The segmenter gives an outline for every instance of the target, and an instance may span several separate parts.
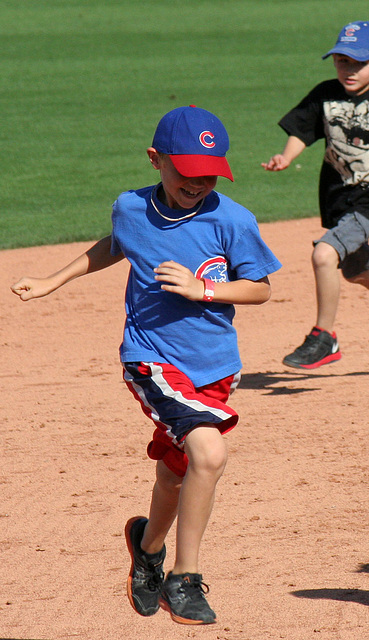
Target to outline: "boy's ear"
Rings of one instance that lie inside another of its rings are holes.
[[[147,153],[150,161],[154,169],[160,170],[160,157],[158,153],[155,148],[151,147],[147,148]]]

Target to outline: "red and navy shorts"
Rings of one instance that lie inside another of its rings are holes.
[[[205,386],[195,388],[190,379],[174,366],[166,363],[125,362],[123,366],[123,378],[132,394],[140,403],[143,411],[155,424],[156,428],[147,449],[148,456],[155,460],[162,460],[171,471],[182,478],[187,470],[188,459],[184,451],[184,444],[187,434],[197,426],[203,423],[213,423],[222,434],[229,431],[238,423],[238,414],[226,404],[230,395],[237,386],[240,379],[240,372]]]

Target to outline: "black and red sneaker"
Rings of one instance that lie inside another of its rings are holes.
[[[294,352],[286,356],[282,363],[290,367],[308,369],[313,369],[321,366],[341,359],[341,354],[336,334],[328,332],[315,326],[306,338],[302,345],[297,348]]]

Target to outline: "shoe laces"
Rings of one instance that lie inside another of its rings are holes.
[[[210,589],[208,585],[202,581],[202,577],[200,575],[196,575],[191,581],[185,577],[184,578],[180,587],[180,591],[181,590],[185,592],[192,592],[191,598],[193,599],[195,595],[195,597],[203,599],[205,596],[205,594],[208,594]]]
[[[162,567],[163,562],[156,563],[152,561],[148,561],[146,565],[140,565],[136,564],[134,578],[136,585],[140,584],[146,587],[151,591],[157,591],[161,586],[163,582],[164,578],[164,573]]]
[[[151,577],[149,578],[147,582],[147,586],[150,591],[157,591],[161,586],[163,582],[164,578],[164,574],[162,573],[153,573]]]

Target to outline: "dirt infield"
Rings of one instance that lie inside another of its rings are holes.
[[[301,342],[315,320],[314,283],[310,266],[311,240],[321,234],[319,219],[260,225],[263,237],[285,266],[272,277],[273,298],[263,307],[238,307],[236,316],[243,367],[242,383],[230,402],[241,414],[240,424],[228,435],[229,463],[218,487],[216,503],[203,544],[201,562],[204,579],[211,587],[209,601],[219,615],[217,624],[207,627],[189,627],[174,624],[163,610],[148,620],[134,613],[125,594],[125,583],[130,564],[123,533],[125,521],[133,515],[147,514],[155,466],[144,454],[152,430],[121,381],[118,350],[122,332],[124,285],[128,267],[123,262],[105,271],[76,280],[45,299],[22,304],[8,289],[22,275],[45,276],[81,253],[90,243],[1,252],[1,391],[0,424],[2,449],[0,522],[1,534],[0,639],[20,640],[126,640],[202,639],[209,640],[367,640],[369,632],[368,453],[368,409],[369,355],[367,343],[369,296],[365,290],[342,281],[342,296],[336,328],[343,354],[341,361],[309,373],[284,368],[281,358]],[[174,530],[168,540],[167,570],[173,558]]]

